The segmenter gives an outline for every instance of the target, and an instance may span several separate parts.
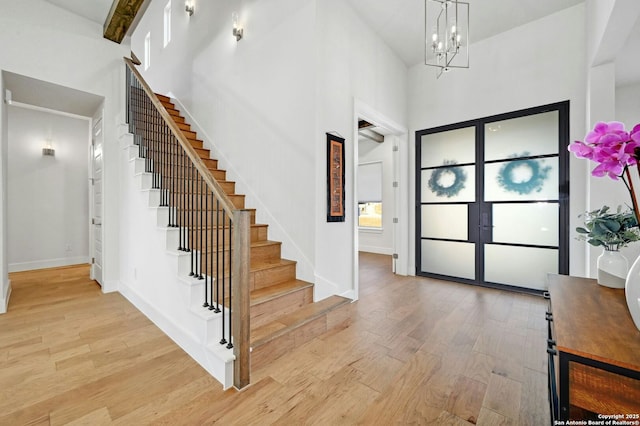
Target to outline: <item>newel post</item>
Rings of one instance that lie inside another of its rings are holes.
[[[250,279],[249,275],[250,267],[250,252],[251,240],[250,236],[251,214],[250,210],[235,210],[233,216],[233,242],[234,252],[233,265],[232,308],[232,322],[235,362],[234,363],[234,387],[241,389],[249,384],[250,380]]]

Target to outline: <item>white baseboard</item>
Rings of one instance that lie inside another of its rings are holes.
[[[103,278],[103,282],[102,291],[104,293],[108,293],[117,292],[119,289],[119,281],[117,280],[104,280]]]
[[[393,253],[393,248],[382,247],[359,245],[358,250],[364,252],[379,254],[388,255],[392,255]]]
[[[0,299],[0,314],[2,314],[7,313],[10,296],[12,291],[11,282],[8,278],[7,281],[4,293]]]
[[[74,257],[52,259],[24,262],[12,263],[8,265],[8,273],[50,268],[59,267],[90,263],[90,259],[89,256],[78,256]]]

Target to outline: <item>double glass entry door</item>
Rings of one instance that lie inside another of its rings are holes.
[[[416,274],[492,286],[505,286],[530,290],[545,290],[547,273],[568,273],[568,157],[566,149],[568,142],[568,102],[416,132],[417,172]]]

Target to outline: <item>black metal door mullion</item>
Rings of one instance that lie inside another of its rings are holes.
[[[484,202],[484,133],[483,124],[480,120],[475,126],[476,169],[476,193],[474,206],[476,213],[475,222],[474,224],[477,231],[477,237],[475,240],[475,254],[476,270],[475,282],[480,283],[484,282],[484,253],[485,233],[482,226],[483,217],[487,214]]]

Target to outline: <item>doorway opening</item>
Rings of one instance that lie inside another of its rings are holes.
[[[407,275],[408,247],[408,130],[368,106],[356,101],[354,116],[354,142],[353,146],[354,172],[353,238],[354,242],[354,299],[358,299],[359,281],[359,255],[360,251],[389,256],[391,271],[401,275]]]

